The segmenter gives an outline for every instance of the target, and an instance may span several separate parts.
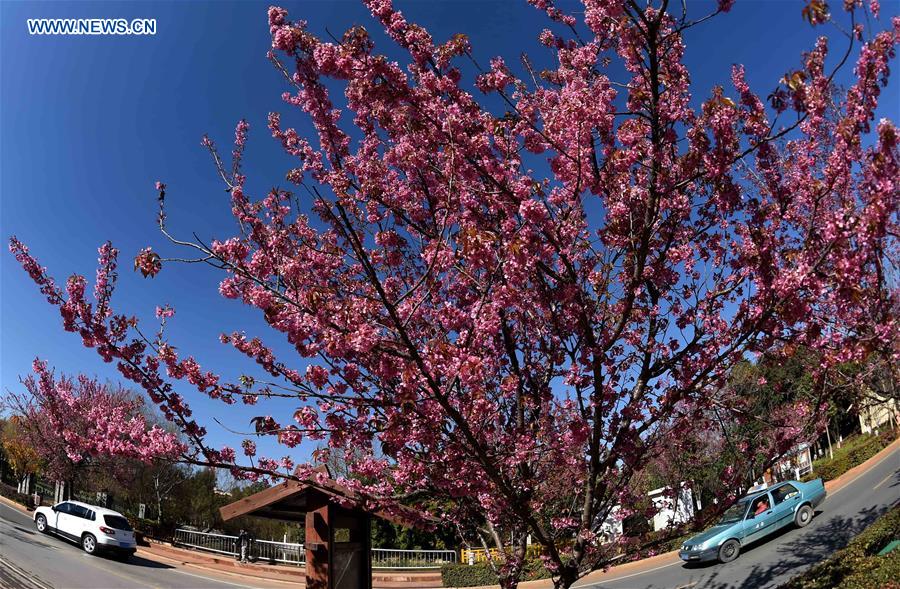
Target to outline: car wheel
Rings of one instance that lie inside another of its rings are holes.
[[[45,516],[40,514],[36,517],[35,522],[36,528],[39,532],[43,533],[47,533],[48,531],[47,521]]]
[[[82,538],[82,547],[85,552],[92,555],[96,553],[97,547],[97,542],[95,537],[91,534],[85,534]]]
[[[813,517],[814,512],[811,506],[807,504],[800,507],[796,513],[795,518],[795,522],[796,526],[802,528],[808,525]]]
[[[731,539],[722,544],[719,549],[718,556],[719,561],[723,563],[731,562],[738,557],[740,550],[740,545],[737,540]]]

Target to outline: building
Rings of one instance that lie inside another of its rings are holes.
[[[619,505],[613,506],[599,528],[599,534],[603,537],[605,542],[610,542],[621,536],[628,530],[628,535],[635,535],[651,529],[655,531],[690,521],[695,516],[695,507],[693,491],[683,483],[678,493],[672,495],[670,486],[652,490],[648,494],[657,512],[651,520],[645,520],[638,514],[633,514],[627,517],[622,516]],[[697,509],[701,508],[698,497],[697,504]]]
[[[802,443],[792,449],[769,469],[766,472],[763,477],[766,486],[772,485],[787,480],[799,480],[805,475],[812,471],[812,458],[810,445],[806,443]]]
[[[622,519],[619,513],[620,509],[620,505],[616,505],[611,508],[609,513],[600,526],[599,535],[603,537],[603,543],[612,542],[623,534],[623,524]]]
[[[860,403],[859,418],[861,430],[863,434],[868,434],[877,433],[886,427],[893,429],[898,421],[898,404],[896,398],[885,398],[873,392],[869,392]]]
[[[671,525],[676,525],[690,521],[695,515],[693,494],[691,489],[682,484],[677,493],[671,496],[672,492],[671,487],[664,487],[650,491],[648,495],[652,500],[657,512],[652,521],[652,527],[655,532]],[[698,508],[702,508],[697,500]]]

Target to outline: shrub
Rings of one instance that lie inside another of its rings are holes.
[[[33,504],[33,500],[30,496],[23,494],[17,492],[16,488],[4,483],[0,483],[0,495],[12,500],[30,509]]]
[[[481,562],[473,565],[459,564],[448,564],[441,567],[442,585],[446,587],[467,587],[491,585],[495,585],[499,582],[497,576],[493,571],[489,563]],[[550,578],[550,574],[539,559],[529,559],[523,569],[521,580],[525,581]]]
[[[523,571],[523,575],[522,580],[533,580],[551,578],[552,576],[548,570],[544,566],[542,561],[538,559],[532,559],[527,561]]]
[[[466,587],[490,585],[494,585],[498,583],[498,578],[488,563],[477,563],[472,565],[462,564],[447,564],[441,567],[442,586],[446,587]]]
[[[849,438],[844,442],[841,448],[834,450],[834,457],[817,460],[813,464],[813,472],[803,477],[804,481],[820,478],[824,481],[833,480],[854,467],[864,462],[876,454],[894,440],[893,432],[887,431],[877,436],[873,435],[860,435]]]
[[[782,585],[780,589],[869,589],[893,586],[897,588],[896,580],[900,578],[900,548],[884,556],[877,556],[878,552],[894,539],[900,538],[900,507],[895,507],[868,527],[844,548],[834,553],[831,558],[811,568],[803,574]]]

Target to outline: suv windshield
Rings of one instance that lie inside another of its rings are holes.
[[[128,521],[124,517],[112,515],[104,515],[103,517],[106,524],[108,526],[115,529],[127,531],[133,531]]]
[[[743,500],[735,504],[724,512],[718,524],[731,524],[742,520],[746,511],[747,505],[747,501]]]

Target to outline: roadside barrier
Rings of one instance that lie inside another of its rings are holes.
[[[456,552],[452,550],[402,550],[374,548],[372,552],[372,569],[437,569],[446,564],[456,563]]]
[[[372,568],[381,570],[404,569],[437,569],[446,564],[456,562],[456,552],[452,550],[407,550],[374,548],[372,552]],[[237,536],[204,532],[180,528],[175,531],[174,546],[180,546],[237,557]],[[305,564],[305,550],[303,544],[260,540],[253,540],[249,556],[257,561],[301,565]]]

